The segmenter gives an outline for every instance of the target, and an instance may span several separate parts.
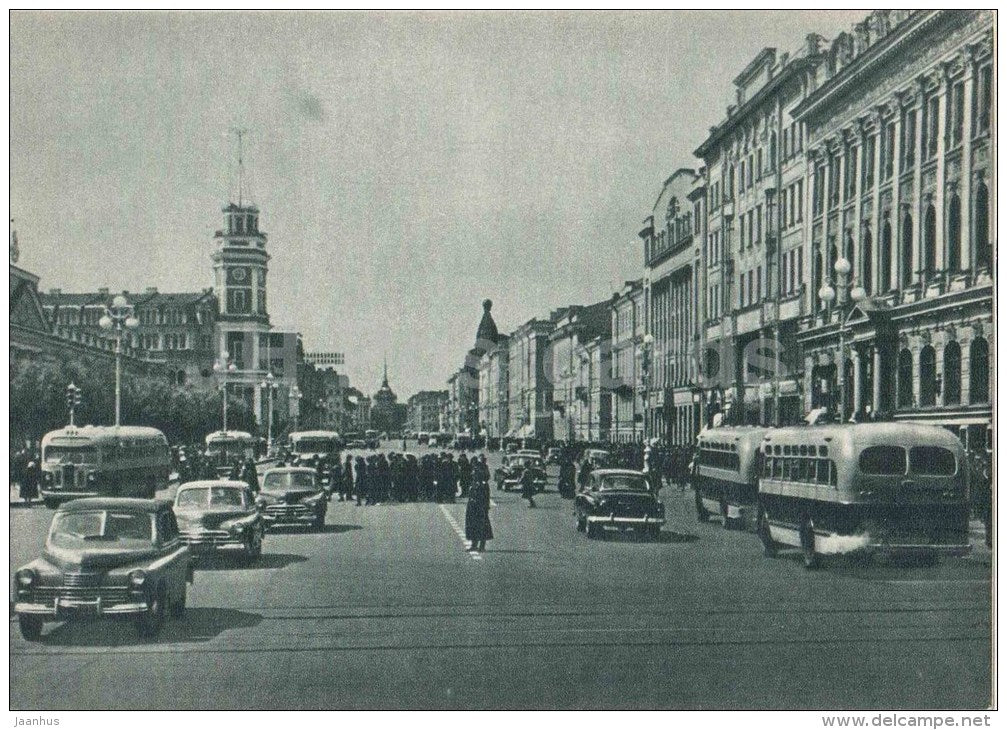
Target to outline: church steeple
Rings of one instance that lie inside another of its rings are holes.
[[[383,377],[382,385],[382,389],[390,389],[388,378],[387,360],[387,356],[385,354],[384,358]]]

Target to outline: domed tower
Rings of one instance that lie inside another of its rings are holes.
[[[476,335],[476,340],[473,351],[480,356],[493,347],[499,341],[499,335],[497,327],[491,314],[492,302],[489,298],[483,301],[483,314],[478,327]]]

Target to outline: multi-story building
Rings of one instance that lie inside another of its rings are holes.
[[[506,434],[509,426],[508,375],[509,337],[505,335],[498,335],[495,342],[480,359],[479,370],[479,410],[480,432],[488,438],[501,438]]]
[[[809,166],[805,176],[809,214],[803,229],[810,251],[803,264],[812,313],[799,337],[804,347],[805,408],[824,406],[860,420],[878,412],[904,419],[984,431],[991,422],[991,361],[994,224],[990,211],[995,197],[992,139],[994,99],[993,12],[964,10],[877,11],[830,43],[805,97],[791,113],[806,130]]]
[[[549,336],[554,327],[554,320],[550,319],[531,319],[511,333],[508,356],[508,411],[509,425],[507,437],[553,440],[553,392],[551,374]],[[555,319],[561,316],[563,310],[552,314]]]
[[[366,430],[371,428],[370,421],[371,402],[369,397],[365,395],[358,389],[351,386],[345,392],[347,403],[347,411],[350,424],[349,431],[362,433]]]
[[[626,283],[622,289],[614,295],[611,304],[611,367],[612,391],[611,422],[609,432],[610,440],[622,443],[635,442],[642,439],[643,408],[641,363],[643,338],[646,333],[645,306],[643,279]]]
[[[645,279],[644,284],[649,333],[653,339],[646,354],[645,393],[645,431],[648,438],[657,438],[674,445],[691,443],[701,423],[698,380],[701,313],[699,307],[700,288],[697,271],[701,249],[701,235],[696,235],[697,223],[701,234],[704,208],[702,192],[703,180],[694,170],[683,168],[676,171],[666,180],[640,235],[644,242]]]
[[[448,398],[448,391],[421,391],[410,397],[407,403],[407,417],[406,428],[415,433],[423,432],[427,433],[439,431],[441,426],[441,417],[443,408]]]
[[[405,425],[406,413],[404,404],[398,404],[396,395],[389,384],[387,364],[385,362],[381,386],[371,399],[370,427],[381,432],[389,433],[401,431]]]
[[[611,334],[611,321],[610,300],[606,300],[587,306],[574,305],[563,309],[553,321],[553,328],[549,335],[552,393],[553,425],[553,437],[558,440],[573,441],[588,441],[592,411],[589,395],[590,384],[582,372],[590,369],[582,366],[582,360],[588,357],[583,345],[599,338],[603,339],[607,349]]]
[[[779,53],[773,47],[762,50],[734,80],[735,103],[727,108],[727,118],[715,127],[695,152],[705,165],[706,233],[702,242],[706,274],[703,302],[705,318],[702,394],[709,413],[725,408],[735,422],[788,423],[801,417],[800,381],[802,364],[797,337],[799,322],[808,310],[803,232],[809,189],[805,175],[805,130],[792,112],[812,91],[817,70],[824,61],[821,36],[811,34],[795,53]]]
[[[457,433],[468,432],[472,434],[479,433],[473,429],[473,425],[478,423],[479,410],[478,399],[478,386],[479,378],[478,371],[468,366],[463,366],[453,373],[447,382],[448,388],[448,397],[445,407],[445,417],[444,430],[450,433]]]
[[[120,292],[132,307],[139,325],[124,338],[123,345],[127,352],[147,360],[161,363],[170,374],[173,384],[212,387],[214,383],[212,365],[217,354],[214,346],[216,338],[217,300],[210,288],[199,292],[163,293],[151,286],[142,293]],[[86,293],[66,293],[56,288],[41,296],[42,305],[57,336],[98,347],[114,347],[115,335],[98,324],[115,295],[106,288]]]
[[[582,442],[597,443],[610,440],[612,413],[611,351],[609,338],[607,334],[576,344],[574,355],[577,369],[575,439]],[[606,305],[605,317],[610,323],[611,317]]]

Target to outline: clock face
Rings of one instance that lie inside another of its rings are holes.
[[[237,267],[232,269],[232,279],[237,282],[242,282],[247,279],[248,273],[246,269],[241,267]]]

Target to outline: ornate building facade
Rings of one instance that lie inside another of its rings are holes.
[[[898,11],[878,11],[833,41],[817,69],[814,87],[792,113],[807,130],[808,167],[804,185],[810,196],[804,233],[808,246],[804,275],[810,282],[810,313],[799,337],[804,347],[805,407],[845,408],[844,418],[864,418],[879,412],[901,419],[983,430],[991,421],[992,274],[995,229],[990,211],[995,194],[991,145],[993,98],[993,15],[984,11]]]
[[[614,294],[611,305],[611,420],[609,430],[609,440],[622,443],[641,441],[643,434],[643,381],[641,367],[643,337],[646,332],[644,291],[642,278],[625,284],[622,290]]]

